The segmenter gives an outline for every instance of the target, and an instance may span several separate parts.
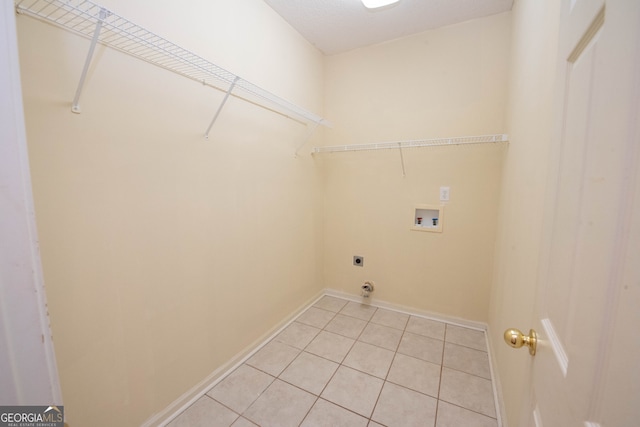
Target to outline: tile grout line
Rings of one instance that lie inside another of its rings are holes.
[[[434,419],[434,427],[437,427],[438,415],[438,411],[441,401],[440,396],[442,384],[442,377],[444,370],[444,363],[446,344],[447,332],[448,328],[446,323],[445,325],[445,329],[443,337],[443,349],[441,358],[440,369],[440,374],[438,386],[438,393],[436,405],[436,411]]]
[[[395,383],[388,381],[388,377],[394,362],[398,353],[398,350],[404,336],[409,319],[408,318],[397,345],[392,359],[384,379],[383,380],[383,384],[381,388],[373,408],[371,415],[369,419],[370,422],[375,422],[381,424],[376,421],[373,421],[372,417],[379,402],[379,400],[386,383],[396,384]]]
[[[492,417],[486,414],[477,411],[473,409],[467,408],[456,403],[450,402],[446,400],[442,400],[438,396],[438,407],[441,400],[446,403],[457,407],[467,411],[473,412],[479,415],[489,418],[494,419],[498,422],[497,417]],[[494,384],[493,377],[488,379],[474,374],[450,367],[446,368],[452,370],[466,374],[482,379],[490,381],[493,387]],[[444,342],[445,348],[447,343],[454,345],[460,346],[465,348],[483,352],[483,351],[474,348],[451,342],[446,342],[446,334],[448,329],[446,326],[445,331],[445,340]],[[443,350],[443,355],[441,369],[444,370],[444,347]],[[483,335],[486,340],[486,332],[484,332]],[[491,362],[488,359],[489,367]],[[442,379],[442,373],[441,375],[440,386]],[[437,424],[437,416],[436,418],[436,426]],[[495,403],[495,396],[494,398],[494,405]],[[488,350],[488,344],[487,347]]]
[[[208,398],[212,400],[218,404],[229,410],[235,414],[237,414],[238,415],[234,421],[233,421],[232,425],[240,418],[242,417],[242,414],[234,410],[223,403],[210,396],[207,394],[206,394],[201,397],[205,397]]]
[[[371,413],[369,417],[369,425],[372,421],[377,423],[377,421],[373,421],[372,417],[375,412],[376,407],[378,406],[379,400],[385,385],[387,382],[387,378],[392,365],[398,351],[395,351],[392,360],[390,364],[384,379],[383,380],[382,386],[379,391],[372,409]],[[363,333],[366,328],[366,326],[363,330]],[[396,345],[396,350],[397,350],[397,346]],[[377,308],[376,311],[377,313]]]
[[[302,425],[315,405],[321,398],[322,393],[324,392],[329,384],[333,379],[341,366],[345,366],[341,363],[345,360],[366,328],[366,325],[360,332],[355,339],[335,333],[335,334],[346,338],[353,339],[353,342],[340,362],[336,362],[317,355],[316,356],[338,364],[338,366],[317,396],[312,406],[311,406],[298,426]],[[345,314],[341,314],[342,310],[349,304],[347,302],[339,311],[335,312],[331,320],[328,321],[316,336],[320,334],[320,332],[324,331],[328,333],[334,333],[325,329],[328,324],[339,314],[354,319],[363,320]],[[350,412],[359,416],[363,416],[350,409],[338,404],[325,399],[322,399],[328,402]],[[369,422],[371,422],[371,417],[363,417]],[[311,344],[311,341],[305,348]],[[312,353],[308,353],[311,354],[316,354]]]
[[[467,408],[458,404],[447,401],[446,400],[442,400],[442,402],[446,403],[469,412],[472,412],[478,415],[497,421],[497,418],[495,417],[490,416],[473,409]]]
[[[336,373],[340,365],[339,363],[338,366],[324,386],[316,396],[316,398],[313,403],[309,408],[304,416],[298,425],[300,427],[304,422],[311,412],[311,411],[315,406],[320,399],[322,394],[331,380],[332,380]],[[329,332],[325,330],[325,329],[328,324],[336,317],[339,312],[333,312],[333,316],[320,330],[314,337],[304,348],[301,353],[301,354],[305,352],[306,349],[315,339],[322,331]],[[308,354],[312,354],[314,353],[306,352]],[[315,356],[323,358],[321,356],[315,355]],[[325,360],[330,360],[328,359],[322,358]],[[297,359],[300,355],[295,358]],[[287,369],[286,369],[281,372],[283,372]]]
[[[343,363],[356,344],[367,328],[376,312],[378,311],[378,307],[376,307],[373,313],[366,322],[365,326],[362,329],[355,339],[352,345],[349,350],[345,355],[340,363],[338,370],[341,366],[345,366],[345,368],[353,369],[359,372],[362,372],[360,371],[345,365]],[[382,386],[380,390],[376,399],[376,403],[373,406],[371,412],[368,417],[363,417],[368,421],[367,425],[372,422],[371,416],[372,417],[374,411],[378,401],[380,394],[382,390]],[[342,315],[361,320],[365,320],[344,314]],[[348,302],[343,308],[348,305]],[[362,373],[368,375],[370,374],[364,373]],[[376,378],[375,376],[372,377]],[[383,384],[384,387],[384,381]]]

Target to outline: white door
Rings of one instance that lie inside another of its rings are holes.
[[[640,326],[640,178],[638,171],[640,138],[640,0],[563,0],[559,45],[557,130],[552,145],[552,163],[536,308],[535,328],[539,335],[538,350],[532,364],[531,391],[532,408],[525,425],[540,427],[640,427],[640,347],[636,332]]]
[[[46,304],[35,223],[24,122],[18,59],[17,40],[13,2],[0,0],[0,405],[63,405]]]

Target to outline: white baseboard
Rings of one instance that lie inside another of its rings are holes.
[[[209,390],[257,352],[323,296],[331,296],[355,302],[367,304],[377,307],[454,325],[484,331],[488,350],[498,425],[498,427],[508,427],[502,422],[505,418],[503,410],[501,388],[497,377],[496,362],[493,356],[492,345],[487,329],[487,324],[484,323],[417,309],[383,301],[371,297],[366,298],[327,288],[301,306],[281,322],[264,334],[226,363],[214,371],[206,378],[181,396],[166,408],[153,416],[143,423],[140,427],[164,427],[205,394]]]
[[[383,301],[371,296],[366,298],[336,290],[326,288],[323,294],[349,300],[355,302],[365,303],[373,306],[429,319],[467,328],[486,331],[487,327],[486,323],[480,322],[423,310],[416,309],[411,307]]]
[[[501,384],[497,367],[497,362],[495,355],[491,331],[488,327],[485,333],[487,341],[487,346],[490,365],[496,412],[498,427],[507,427],[506,414],[503,402],[504,402]]]

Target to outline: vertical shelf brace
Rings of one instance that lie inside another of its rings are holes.
[[[398,142],[398,146],[399,150],[401,163],[402,169],[402,175],[404,179],[406,176],[405,165],[403,153],[402,148],[402,143],[400,142]]]
[[[297,147],[295,153],[295,157],[297,157],[299,152],[302,147],[304,147],[315,131],[319,125],[321,121],[316,121],[309,131],[307,133],[300,144]]]
[[[88,72],[89,68],[100,33],[104,20],[108,15],[108,11],[101,7],[99,14],[99,18],[97,22],[91,42],[91,43],[80,79],[73,101],[71,111],[77,114],[81,113],[81,109],[79,104],[79,100],[82,92],[86,76]]]
[[[239,76],[236,76],[226,92],[224,97],[216,112],[205,133],[205,138],[209,140],[209,133],[213,125],[217,119],[221,111],[228,99],[236,84],[240,78]]]

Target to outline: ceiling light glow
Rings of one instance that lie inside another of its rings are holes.
[[[387,6],[395,3],[399,1],[400,0],[361,0],[364,5],[364,6],[370,9],[380,8],[381,7]]]

